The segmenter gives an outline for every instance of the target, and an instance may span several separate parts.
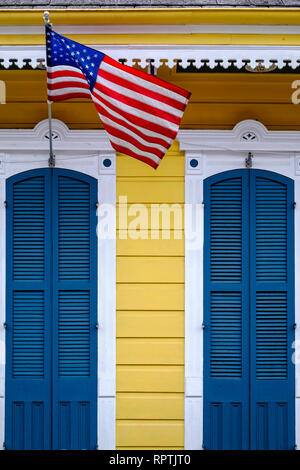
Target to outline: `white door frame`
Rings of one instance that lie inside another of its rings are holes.
[[[254,169],[262,169],[277,172],[295,180],[295,201],[297,205],[295,211],[295,286],[300,286],[300,131],[270,131],[262,124],[257,121],[246,120],[239,123],[231,130],[179,130],[178,138],[181,151],[185,151],[185,450],[202,449],[203,429],[203,281],[203,180],[209,176],[228,170],[240,168],[245,168],[245,161],[250,151],[253,155],[252,164]],[[295,331],[296,358],[295,375],[296,388],[295,392],[296,402],[296,446],[300,446],[300,326]],[[300,325],[300,289],[295,288],[295,323]]]
[[[116,367],[116,238],[115,216],[110,218],[109,232],[106,236],[98,236],[98,396],[98,448],[102,450],[115,449],[115,429]],[[34,169],[48,167],[49,149],[49,142],[48,119],[37,124],[34,129],[0,129],[0,292],[0,447],[4,441],[5,405],[5,306],[6,288],[5,284],[6,270],[5,262],[6,254],[6,231],[5,227],[6,219],[5,209],[6,189],[6,179],[15,174]],[[108,207],[115,213],[116,197],[116,155],[110,144],[105,131],[71,130],[61,121],[53,119],[52,124],[53,145],[56,158],[56,167],[82,172],[97,179],[98,183],[98,215],[100,218]]]

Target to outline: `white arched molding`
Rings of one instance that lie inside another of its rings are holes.
[[[116,379],[116,241],[116,234],[115,217],[111,222],[109,238],[98,237],[98,400],[98,449],[115,449],[115,415]],[[48,119],[37,124],[34,129],[0,129],[0,277],[1,281],[0,286],[0,443],[4,442],[5,365],[5,262],[6,250],[5,241],[6,237],[5,228],[5,179],[17,173],[33,169],[48,167],[49,149],[49,142]],[[57,168],[69,169],[87,174],[98,180],[98,199],[99,205],[108,204],[115,207],[116,201],[116,155],[110,143],[104,130],[71,130],[61,121],[53,119],[52,126],[53,146]]]
[[[300,290],[296,288],[300,283],[300,131],[269,131],[260,121],[246,120],[239,123],[231,130],[180,130],[177,137],[180,145],[180,150],[185,152],[185,449],[202,449],[203,425],[203,277],[203,181],[207,177],[220,172],[239,168],[245,168],[249,151],[252,155],[252,167],[256,169],[264,169],[279,173],[293,179],[295,183],[295,297],[295,323],[300,325]],[[299,351],[296,350],[297,363],[295,368],[296,378],[296,445],[300,448],[300,378]],[[295,330],[296,348],[300,346],[300,326]]]

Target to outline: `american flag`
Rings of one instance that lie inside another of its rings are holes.
[[[56,101],[77,98],[92,98],[104,127],[108,134],[112,147],[117,151],[134,157],[156,168],[175,138],[177,134],[184,111],[191,94],[185,90],[151,75],[120,63],[98,51],[75,42],[53,31],[51,27],[46,26],[48,101]]]

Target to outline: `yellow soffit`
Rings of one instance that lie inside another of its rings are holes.
[[[160,9],[60,9],[50,9],[50,16],[51,20],[55,25],[71,24],[75,25],[106,24],[184,24],[188,23],[197,24],[248,24],[265,25],[269,24],[284,25],[300,25],[300,8],[271,8],[255,8],[251,9],[245,8],[188,8],[184,9],[174,8],[162,8]],[[0,25],[39,25],[43,24],[43,13],[44,9],[24,9],[20,10],[2,9],[0,13]]]

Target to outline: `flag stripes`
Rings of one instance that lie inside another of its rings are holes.
[[[56,101],[73,98],[92,98],[93,101],[114,149],[138,159],[156,168],[175,138],[186,106],[191,93],[176,86],[128,66],[121,64],[113,59],[99,52],[70,40],[52,31],[48,33],[47,38],[51,37],[51,47],[47,47],[48,61],[47,75],[48,91],[48,97],[50,101]]]

